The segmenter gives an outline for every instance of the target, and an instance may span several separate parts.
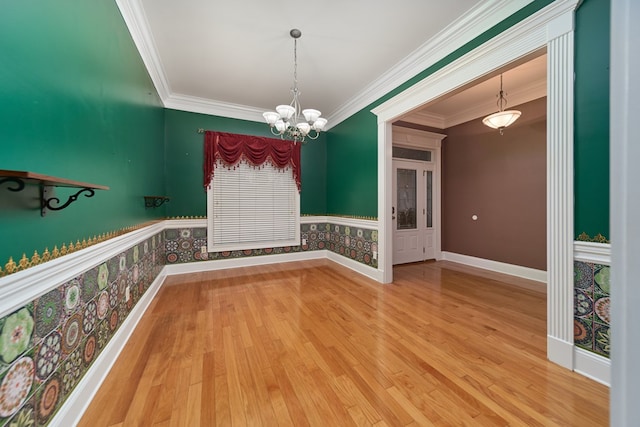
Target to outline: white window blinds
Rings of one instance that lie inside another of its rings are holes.
[[[218,159],[213,178],[208,190],[208,250],[212,252],[300,245],[299,210],[299,193],[290,167],[280,170],[268,162],[256,168],[243,161],[231,168],[223,164]]]

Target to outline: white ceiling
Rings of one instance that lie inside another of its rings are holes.
[[[303,35],[298,41],[298,84],[303,108],[318,108],[330,120],[328,128],[361,109],[450,53],[452,48],[460,46],[529,3],[532,0],[397,0],[327,0],[320,2],[281,0],[262,1],[256,0],[116,0],[150,74],[166,107],[251,120],[262,121],[261,112],[291,101],[290,89],[293,79],[293,40],[289,35],[289,29],[299,28]],[[446,116],[457,110],[454,99],[433,108],[433,114]],[[497,86],[487,83],[491,88],[493,97],[497,91]],[[468,95],[485,98],[477,91]],[[505,73],[505,85],[510,84]]]

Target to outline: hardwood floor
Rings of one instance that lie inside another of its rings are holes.
[[[393,285],[381,285],[327,260],[321,260],[169,277],[144,316],[82,419],[81,426],[243,426],[247,425],[334,426],[364,425],[387,426],[504,426],[608,426],[609,388],[546,361],[546,297],[537,284],[444,262],[429,262],[395,267]]]

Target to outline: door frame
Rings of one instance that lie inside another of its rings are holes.
[[[392,123],[405,114],[475,80],[481,76],[488,75],[516,60],[546,49],[548,57],[547,66],[547,306],[547,356],[551,361],[573,370],[573,264],[574,218],[573,200],[574,86],[574,12],[580,0],[557,0],[373,109],[373,113],[378,116],[378,181],[379,273],[384,284],[393,281],[392,250],[392,225],[388,209],[391,198],[391,169]]]
[[[441,237],[441,227],[442,199],[441,195],[442,187],[441,173],[442,167],[442,153],[441,155],[442,141],[448,136],[444,134],[395,126],[391,126],[392,130],[391,146],[427,150],[433,152],[432,162],[434,165],[434,195],[433,226],[435,234],[435,260],[442,260]],[[392,193],[389,193],[389,203],[386,207],[386,211],[390,214],[393,202]],[[388,249],[390,250],[389,254],[392,266],[393,247],[391,242]],[[389,176],[392,180],[392,157],[390,157],[390,174]],[[393,223],[390,224],[392,235],[393,233]],[[390,191],[394,191],[390,182]],[[379,244],[379,252],[382,252],[381,246]],[[378,196],[380,201],[380,186]],[[385,255],[380,254],[381,257]]]

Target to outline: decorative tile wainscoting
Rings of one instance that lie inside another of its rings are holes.
[[[605,265],[576,261],[574,267],[575,271],[574,292],[574,345],[610,358],[610,336],[609,332],[610,318],[610,285],[609,281],[610,267]]]
[[[610,382],[610,355],[611,351],[610,328],[610,277],[611,251],[610,244],[576,241],[574,245],[574,298],[573,302],[574,310],[574,369],[579,372],[609,386]]]
[[[370,228],[376,222],[364,220],[349,220],[345,221],[338,218],[312,217],[302,217],[301,222],[301,245],[250,250],[201,253],[201,247],[207,247],[207,229],[205,220],[192,220],[188,222],[168,221],[171,228],[166,228],[165,233],[166,265],[189,263],[204,261],[227,260],[245,258],[326,250],[369,267],[377,268],[377,256],[378,246],[376,229]]]
[[[37,426],[50,424],[75,390],[75,400],[84,397],[77,389],[86,373],[98,362],[104,365],[98,369],[107,370],[113,360],[100,354],[108,351],[112,339],[143,298],[161,272],[165,260],[162,227],[152,226],[143,231],[134,232],[7,277],[0,280],[0,293],[3,302],[0,313],[0,426]],[[21,287],[30,287],[31,293],[40,295],[30,298],[13,291]],[[55,420],[55,425],[72,425],[65,421]],[[79,412],[68,411],[73,420]],[[88,402],[79,401],[80,410]]]

